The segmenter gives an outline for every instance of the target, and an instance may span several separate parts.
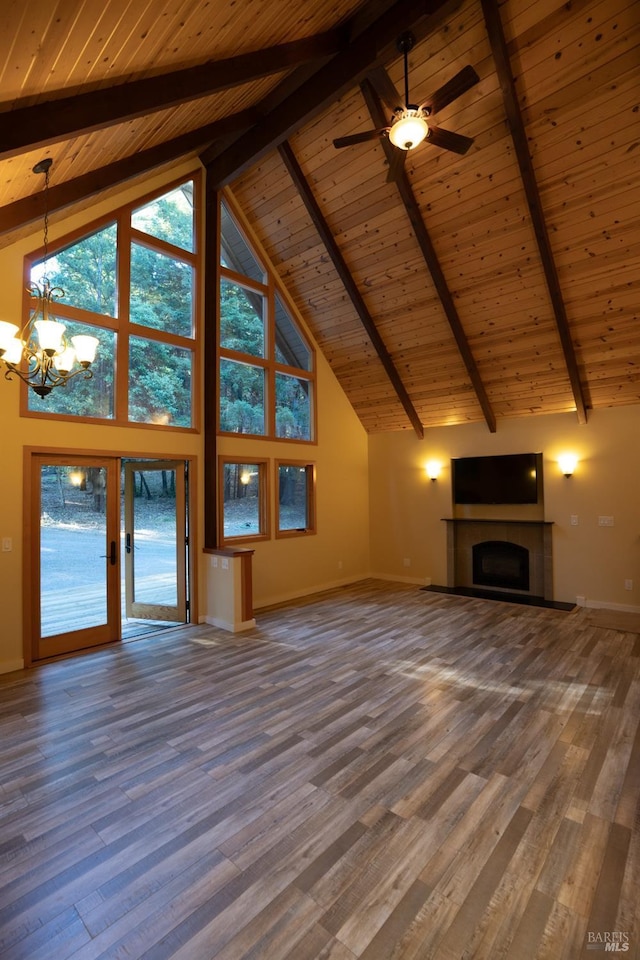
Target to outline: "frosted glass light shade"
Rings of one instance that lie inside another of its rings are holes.
[[[56,321],[46,320],[40,320],[35,322],[40,348],[51,356],[60,350],[65,329],[65,325]]]
[[[0,321],[0,350],[6,350],[11,340],[15,338],[19,331],[18,325],[4,321]]]
[[[21,362],[23,351],[23,342],[17,338],[12,338],[6,345],[2,359],[6,362],[17,366]]]
[[[567,477],[571,476],[574,473],[578,460],[577,456],[569,453],[561,455],[558,459],[558,464],[563,474]]]
[[[409,108],[403,112],[390,128],[389,139],[396,147],[406,150],[411,150],[424,140],[428,132],[428,126],[420,108],[415,109]]]
[[[90,364],[94,361],[99,341],[96,337],[88,335],[76,335],[71,338],[75,351],[78,362],[82,365],[86,364]]]
[[[67,373],[72,369],[76,359],[76,352],[73,347],[69,346],[60,353],[54,356],[54,365],[57,370],[62,373]]]

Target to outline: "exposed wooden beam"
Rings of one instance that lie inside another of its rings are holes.
[[[286,141],[278,146],[279,153],[289,172],[316,229],[321,238],[326,249],[393,387],[419,439],[424,439],[424,428],[391,357],[351,274],[328,224],[300,167],[289,143]]]
[[[211,62],[153,77],[140,79],[55,99],[33,105],[20,106],[20,102],[2,115],[5,119],[0,137],[0,158],[6,158],[22,152],[146,115],[272,74],[283,72],[302,62],[321,59],[336,53],[346,45],[346,35],[341,29],[215,62]]]
[[[490,432],[496,432],[496,418],[485,389],[442,269],[404,167],[398,169],[394,179],[424,259],[430,273],[449,324]],[[374,124],[379,129],[387,123],[386,115],[370,82],[366,79],[360,86]],[[389,165],[397,155],[397,149],[384,136],[381,140]]]
[[[357,85],[371,67],[380,62],[393,50],[398,35],[426,16],[434,29],[460,4],[460,0],[397,0],[376,19],[365,27],[360,34],[354,37],[348,47],[333,57],[272,110],[268,112],[260,122],[223,152],[209,150],[200,157],[211,177],[219,188],[229,183],[242,172],[289,137],[304,122],[309,120],[347,91]],[[428,31],[421,30],[421,36]]]
[[[506,41],[500,16],[497,0],[481,0],[485,23],[502,92],[508,124],[513,142],[548,289],[575,403],[578,421],[583,424],[587,422],[587,407],[562,292],[554,259],[524,125],[513,78]]]
[[[124,182],[196,150],[218,138],[223,138],[248,127],[256,120],[254,111],[248,110],[188,133],[159,145],[137,153],[66,182],[50,187],[47,200],[49,213],[60,211],[75,203],[86,200],[100,192]],[[38,192],[0,208],[0,235],[20,228],[44,216],[44,191]]]
[[[217,334],[219,321],[220,301],[218,293],[218,270],[213,267],[220,263],[220,231],[219,227],[220,207],[220,193],[205,179],[205,249],[209,268],[204,269],[203,345],[204,364],[207,374],[204,378],[204,458],[203,467],[204,489],[204,538],[203,549],[208,550],[218,547],[218,529],[217,520],[218,498],[217,453],[218,409],[217,393],[218,389]]]

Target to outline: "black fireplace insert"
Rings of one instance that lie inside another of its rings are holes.
[[[512,542],[499,540],[491,540],[475,544],[472,549],[473,584],[507,589],[528,591],[530,587],[529,570],[529,550]]]

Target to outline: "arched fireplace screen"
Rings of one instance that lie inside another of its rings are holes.
[[[529,550],[512,542],[497,540],[491,540],[475,544],[472,549],[473,583],[478,585],[525,591],[529,591]]]

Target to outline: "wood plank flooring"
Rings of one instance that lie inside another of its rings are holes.
[[[421,592],[413,587],[370,581],[259,614],[257,629],[235,636],[208,626],[191,626],[0,678],[0,800],[0,957],[4,960],[433,960],[469,959],[572,960],[604,953],[607,938],[629,958],[640,958],[640,635],[595,626],[584,611],[565,612]]]

